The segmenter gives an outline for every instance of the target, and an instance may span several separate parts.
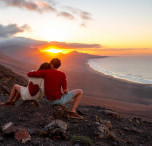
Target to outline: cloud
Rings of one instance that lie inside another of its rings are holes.
[[[6,26],[0,25],[0,38],[5,38],[10,37],[18,33],[23,32],[30,29],[30,27],[26,24],[20,27],[16,24],[10,24]]]
[[[63,11],[62,10],[59,14],[58,12],[58,16],[60,16],[70,19],[74,19],[74,16],[71,14],[67,12]]]
[[[90,20],[91,18],[91,14],[87,12],[79,10],[80,11],[80,15],[83,20]]]
[[[80,26],[82,27],[86,27],[86,23],[81,23]]]
[[[52,3],[52,5],[48,3],[43,1],[44,0],[37,0],[36,2],[31,0],[0,0],[7,6],[16,7],[20,8],[24,8],[32,11],[36,11],[40,12],[49,11],[47,10],[51,11],[55,11],[57,10],[53,7],[54,3]]]
[[[90,17],[92,17],[90,13],[77,8],[66,6],[64,6],[63,9],[65,9],[70,12],[74,14],[72,15],[77,15],[78,16],[83,20],[88,20],[93,19]]]
[[[79,25],[85,27],[86,27],[87,20],[88,21],[92,19],[92,15],[90,13],[77,8],[67,6],[63,6],[62,8],[67,11],[74,17],[78,17],[78,18],[82,20],[80,21],[84,21]]]
[[[120,49],[112,48],[108,48],[106,49],[102,49],[102,51],[116,51],[114,52],[121,51],[123,52],[128,51],[138,51],[151,50],[151,48],[118,48]]]
[[[92,17],[90,13],[77,8],[66,6],[59,5],[56,1],[52,0],[50,0],[47,2],[46,2],[43,0],[0,0],[0,4],[4,4],[4,6],[11,7],[23,8],[32,11],[34,11],[42,13],[48,11],[54,12],[57,16],[59,16],[72,20],[76,18],[76,17],[80,19],[82,21],[84,21],[80,23],[84,25],[79,25],[85,27],[86,27],[86,25],[87,21],[92,19]]]
[[[88,48],[92,49],[96,48],[94,49],[98,49],[102,47],[100,44],[89,44],[75,43],[70,43],[62,42],[52,41],[54,42],[49,42],[48,44],[49,46],[53,46],[66,49],[84,49]]]

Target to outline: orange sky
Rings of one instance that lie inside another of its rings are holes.
[[[57,0],[59,1],[51,0],[52,1],[45,0],[41,0],[29,1],[23,0],[22,4],[16,3],[12,0],[8,1],[2,0],[0,3],[0,12],[4,19],[0,19],[0,25],[4,26],[8,30],[9,29],[8,24],[16,24],[15,31],[11,36],[16,36],[29,38],[37,40],[41,40],[51,42],[53,41],[66,43],[64,42],[73,43],[72,47],[68,48],[61,45],[59,48],[62,53],[67,53],[74,49],[78,51],[96,54],[99,55],[152,55],[152,7],[152,0],[125,0],[127,1],[119,0],[90,0],[86,1],[78,0]],[[96,46],[88,46],[92,44],[97,44],[101,46],[94,45]],[[52,49],[56,49],[57,45],[54,45]],[[80,45],[75,45],[76,42]],[[3,30],[2,33],[6,33]],[[13,32],[11,30],[8,31]],[[87,44],[89,45],[82,45]]]
[[[53,45],[44,46],[40,47],[40,51],[43,52],[60,53],[66,54],[75,50],[79,52],[92,54],[96,55],[113,56],[127,56],[134,55],[132,56],[137,55],[139,56],[144,55],[152,55],[152,49],[145,48],[145,49],[128,48],[124,49],[125,48],[121,49],[117,49],[113,48],[112,49],[100,47],[101,48],[81,48],[81,46],[79,46],[80,48],[73,49],[74,47],[73,48],[68,46],[69,47],[65,47],[64,43],[63,45],[62,43],[59,47],[59,45],[55,45],[51,46]],[[77,46],[76,43],[75,46]]]

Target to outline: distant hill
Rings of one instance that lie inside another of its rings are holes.
[[[27,73],[32,70],[35,69],[36,69],[39,67],[37,66],[36,65],[21,61],[21,60],[10,57],[3,54],[0,54],[0,64],[10,69],[16,73],[20,74],[21,75],[26,77]]]
[[[0,40],[0,50],[1,54],[7,55],[7,56],[15,58],[22,61],[38,65],[42,63],[43,62],[49,61],[54,57],[60,58],[65,55],[61,53],[53,53],[53,54],[46,52],[40,52],[39,47],[47,44],[49,42],[35,40],[27,38],[21,37],[15,37],[13,38],[4,40]]]
[[[53,57],[59,58],[63,60],[75,59],[75,60],[79,58],[80,59],[87,59],[100,57],[102,56],[93,55],[85,53],[80,53],[76,51],[74,51],[70,53],[66,54],[58,53],[40,52],[40,47],[45,46],[49,44],[49,42],[36,40],[31,39],[22,37],[16,37],[12,38],[3,40],[0,40],[0,50],[1,54],[5,54],[6,55],[17,59],[26,62],[38,65],[45,61],[49,62]]]
[[[27,80],[23,77],[15,73],[11,70],[1,65],[0,66],[0,94],[5,95],[9,95],[12,88],[14,84],[18,84],[24,86],[28,85],[27,84]]]
[[[76,52],[78,51],[74,51],[72,52],[71,52],[67,54],[66,54],[61,58],[62,64],[61,69],[66,70],[76,69],[77,70],[83,70],[83,66],[81,65],[77,65],[80,64],[86,65],[83,63],[87,63],[88,59],[99,58],[105,57],[103,56],[91,55],[91,54]]]
[[[96,58],[100,58],[103,56],[93,55],[86,53],[81,53],[77,51],[73,51],[65,55],[65,58],[71,58],[69,59],[73,58],[77,58],[86,59]]]
[[[11,69],[15,72],[20,74],[21,75],[26,76],[27,72],[28,72],[31,70],[38,68],[39,65],[44,62],[50,62],[51,59],[55,57],[56,58],[60,58],[62,62],[62,68],[60,69],[73,68],[75,63],[85,61],[85,63],[88,59],[95,58],[101,58],[102,56],[93,55],[85,53],[81,53],[76,51],[71,52],[67,54],[59,53],[40,52],[39,48],[40,46],[45,44],[45,45],[49,42],[33,40],[28,38],[18,37],[16,37],[14,38],[3,40],[0,41],[0,53],[1,51],[0,58],[0,64],[1,64]]]
[[[0,50],[1,54],[4,54],[8,56],[16,58],[26,62],[33,62],[34,64],[34,60],[37,60],[39,54],[39,50],[38,48],[43,45],[47,43],[48,42],[42,41],[40,41],[27,38],[21,37],[14,37],[14,38],[3,40],[0,41]]]
[[[60,58],[62,62],[62,68],[60,69],[73,68],[75,63],[85,61],[85,63],[88,59],[95,58],[100,58],[103,56],[92,55],[84,53],[80,53],[76,51],[74,51],[67,54],[57,53],[52,53],[52,54],[47,52],[39,53],[41,52],[29,53],[23,53],[19,55],[15,55],[17,56],[15,58],[12,54],[12,57],[2,54],[0,54],[0,64],[3,65],[8,68],[12,70],[16,73],[17,73],[26,77],[27,73],[32,70],[35,69],[37,69],[41,63],[46,62],[50,62],[50,61],[53,57]]]

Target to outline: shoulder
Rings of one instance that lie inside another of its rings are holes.
[[[44,75],[45,75],[49,74],[51,70],[49,69],[43,69],[45,70],[36,71],[42,73]]]
[[[42,78],[30,77],[27,78],[31,81],[34,80],[45,80]]]
[[[40,70],[40,72],[44,72],[45,73],[51,71],[50,69],[42,69],[44,70]],[[38,70],[38,72],[39,72],[39,71]]]
[[[60,74],[65,75],[65,73],[61,71],[58,71]]]
[[[29,82],[38,83],[40,83],[45,80],[42,78],[29,77]]]
[[[57,70],[56,70],[60,76],[65,77],[66,76],[64,72]]]

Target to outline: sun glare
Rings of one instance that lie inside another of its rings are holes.
[[[39,51],[43,53],[44,52],[56,54],[60,53],[65,54],[69,53],[75,50],[73,49],[68,49],[60,48],[56,46],[43,46],[39,48],[41,50]]]
[[[61,52],[61,50],[55,49],[49,49],[47,50],[41,50],[41,52],[48,52],[53,53],[57,53]]]
[[[50,50],[45,50],[52,53],[57,53],[61,52],[61,50],[55,49],[48,49]]]

